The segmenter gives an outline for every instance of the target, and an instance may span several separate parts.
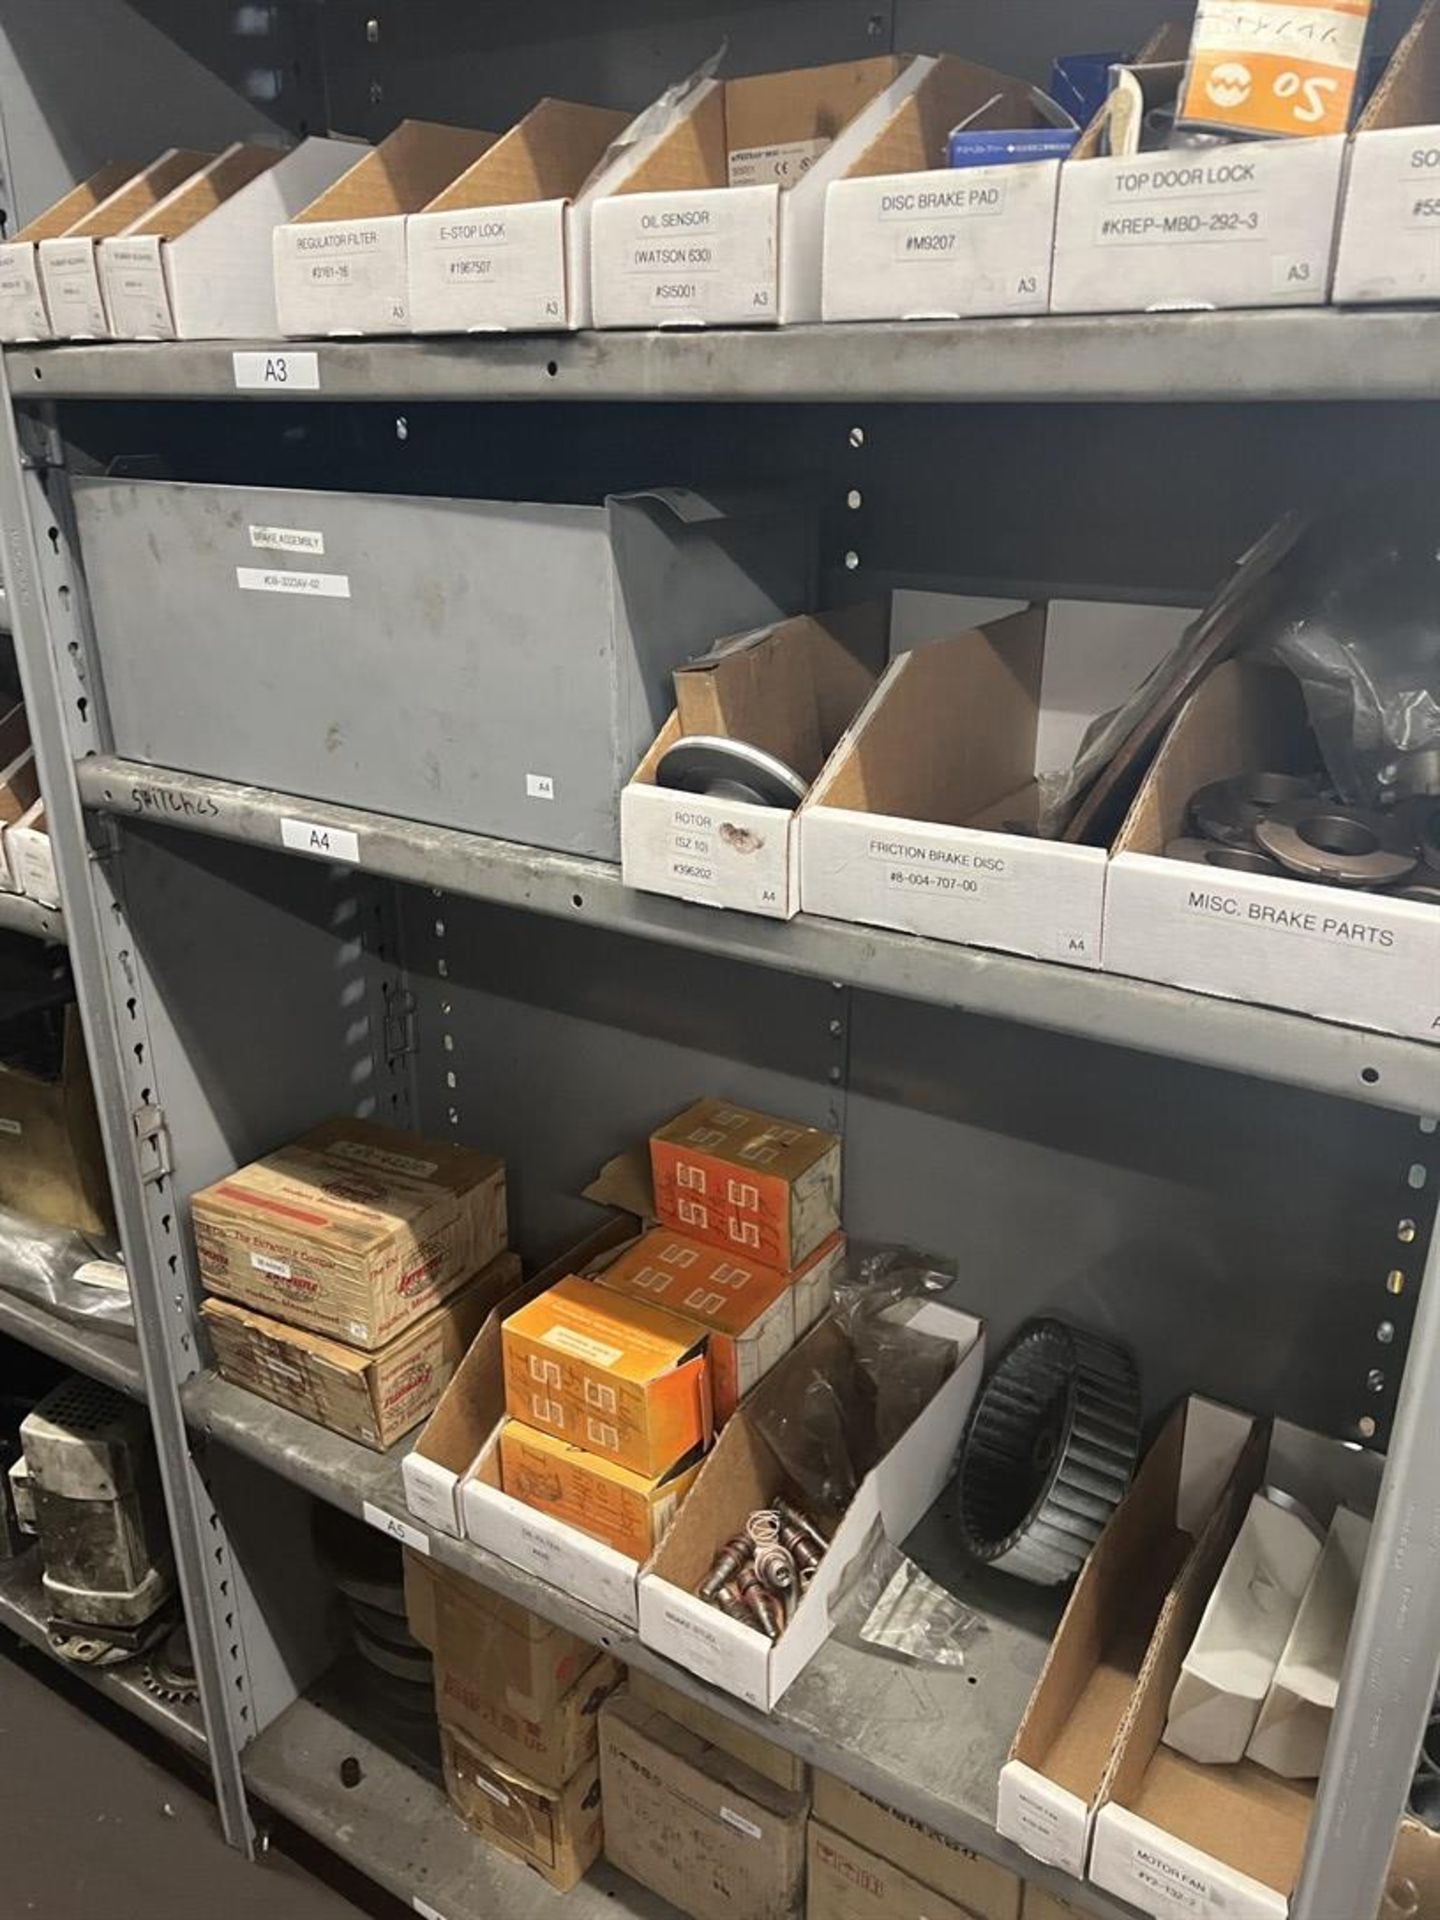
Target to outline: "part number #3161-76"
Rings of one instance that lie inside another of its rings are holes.
[[[249,351],[234,351],[232,356],[235,390],[318,391],[321,386],[318,352],[312,351]]]

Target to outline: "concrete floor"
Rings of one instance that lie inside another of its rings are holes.
[[[412,1914],[301,1835],[277,1834],[263,1864],[253,1865],[223,1843],[212,1803],[184,1761],[161,1740],[46,1659],[4,1637],[0,1641],[0,1831],[0,1911],[7,1920],[77,1920],[77,1916],[103,1913],[111,1920],[396,1920]]]

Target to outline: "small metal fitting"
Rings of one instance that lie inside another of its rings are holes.
[[[771,1592],[783,1597],[793,1594],[798,1588],[797,1562],[785,1546],[777,1542],[765,1545],[757,1550],[754,1562],[755,1574]]]
[[[782,1603],[761,1581],[752,1568],[746,1568],[739,1577],[738,1587],[740,1597],[749,1611],[750,1623],[758,1628],[772,1643],[780,1638],[785,1622]]]
[[[1277,862],[1253,846],[1221,844],[1209,839],[1184,837],[1169,842],[1164,849],[1165,857],[1232,871],[1273,876],[1282,875],[1284,871]]]
[[[1395,885],[1409,877],[1418,863],[1418,851],[1407,846],[1393,816],[1334,802],[1312,800],[1278,805],[1256,829],[1257,842],[1290,873],[1344,887],[1377,888]]]
[[[727,1542],[718,1555],[698,1590],[699,1597],[706,1600],[714,1600],[721,1589],[728,1585],[753,1558],[754,1544],[746,1535],[737,1535]]]
[[[810,1517],[784,1496],[777,1495],[774,1501],[774,1509],[781,1521],[809,1535],[822,1554],[829,1545],[829,1540]]]
[[[1277,805],[1316,798],[1322,787],[1319,775],[1297,775],[1263,771],[1212,782],[1198,790],[1190,801],[1190,812],[1201,837],[1224,846],[1245,847],[1252,844],[1255,830]]]
[[[730,1617],[748,1625],[753,1624],[751,1612],[734,1585],[727,1584],[721,1586],[711,1598],[712,1602]]]

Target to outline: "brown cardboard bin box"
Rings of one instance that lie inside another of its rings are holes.
[[[93,1091],[77,1009],[70,1007],[65,1016],[61,1072],[51,1081],[17,1067],[0,1064],[0,1204],[42,1225],[70,1227],[91,1235],[113,1231],[113,1213]]]
[[[586,1762],[559,1790],[549,1790],[511,1770],[443,1723],[440,1728],[445,1781],[451,1804],[460,1817],[488,1842],[534,1870],[559,1892],[566,1892],[580,1880],[599,1854],[602,1842],[601,1791],[597,1761]]]

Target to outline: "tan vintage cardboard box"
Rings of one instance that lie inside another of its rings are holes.
[[[838,1137],[818,1129],[773,1118],[719,1099],[701,1099],[650,1136],[655,1213],[663,1224],[712,1244],[755,1254],[767,1265],[788,1271],[798,1266],[840,1226],[841,1152]]]
[[[571,1275],[506,1317],[502,1330],[506,1409],[514,1419],[599,1455],[648,1479],[664,1472],[711,1438],[704,1329],[649,1303],[605,1291]]]
[[[605,1804],[606,1858],[696,1920],[798,1920],[803,1910],[806,1796],[781,1788],[624,1690],[608,1700],[601,1714],[600,1761]]]
[[[1039,1886],[1027,1883],[1024,1888],[1021,1920],[1086,1920],[1081,1908],[1058,1898]]]
[[[496,1760],[542,1786],[557,1790],[597,1753],[599,1713],[604,1701],[623,1680],[625,1670],[609,1655],[599,1655],[553,1706],[534,1719],[517,1712],[466,1667],[461,1653],[440,1624],[435,1650],[435,1697],[437,1717]]]
[[[519,1257],[507,1251],[449,1299],[413,1323],[380,1350],[368,1354],[213,1296],[201,1303],[219,1371],[228,1380],[377,1450],[383,1451],[429,1415],[488,1312],[520,1283]]]
[[[804,1793],[809,1786],[810,1770],[805,1760],[741,1725],[722,1712],[672,1688],[639,1669],[630,1670],[629,1687],[632,1697],[642,1705],[652,1707],[708,1744],[716,1747],[786,1790]]]
[[[602,1841],[599,1770],[596,1760],[584,1764],[559,1790],[548,1790],[498,1762],[452,1728],[441,1723],[441,1745],[447,1791],[455,1811],[488,1842],[538,1872],[557,1892],[566,1892],[581,1879],[600,1852]]]
[[[1019,1920],[1022,1884],[1013,1872],[977,1854],[818,1768],[814,1774],[813,1821],[832,1837],[839,1835],[880,1859],[901,1866],[922,1888],[931,1889],[979,1920]]]
[[[902,1868],[813,1820],[808,1823],[806,1920],[975,1920],[971,1910],[922,1885]]]
[[[191,1209],[204,1288],[368,1351],[383,1345],[496,1257],[506,1242],[504,1169],[498,1159],[361,1120],[333,1120],[194,1195]]]
[[[500,1475],[503,1492],[528,1507],[562,1521],[630,1559],[643,1562],[656,1545],[699,1470],[700,1458],[694,1453],[651,1479],[547,1432],[507,1418],[499,1434]]]
[[[471,1683],[520,1718],[537,1722],[550,1713],[597,1657],[594,1645],[549,1622],[523,1606],[429,1559],[406,1553],[406,1605],[412,1634],[433,1651],[444,1641],[447,1661],[470,1676]]]

